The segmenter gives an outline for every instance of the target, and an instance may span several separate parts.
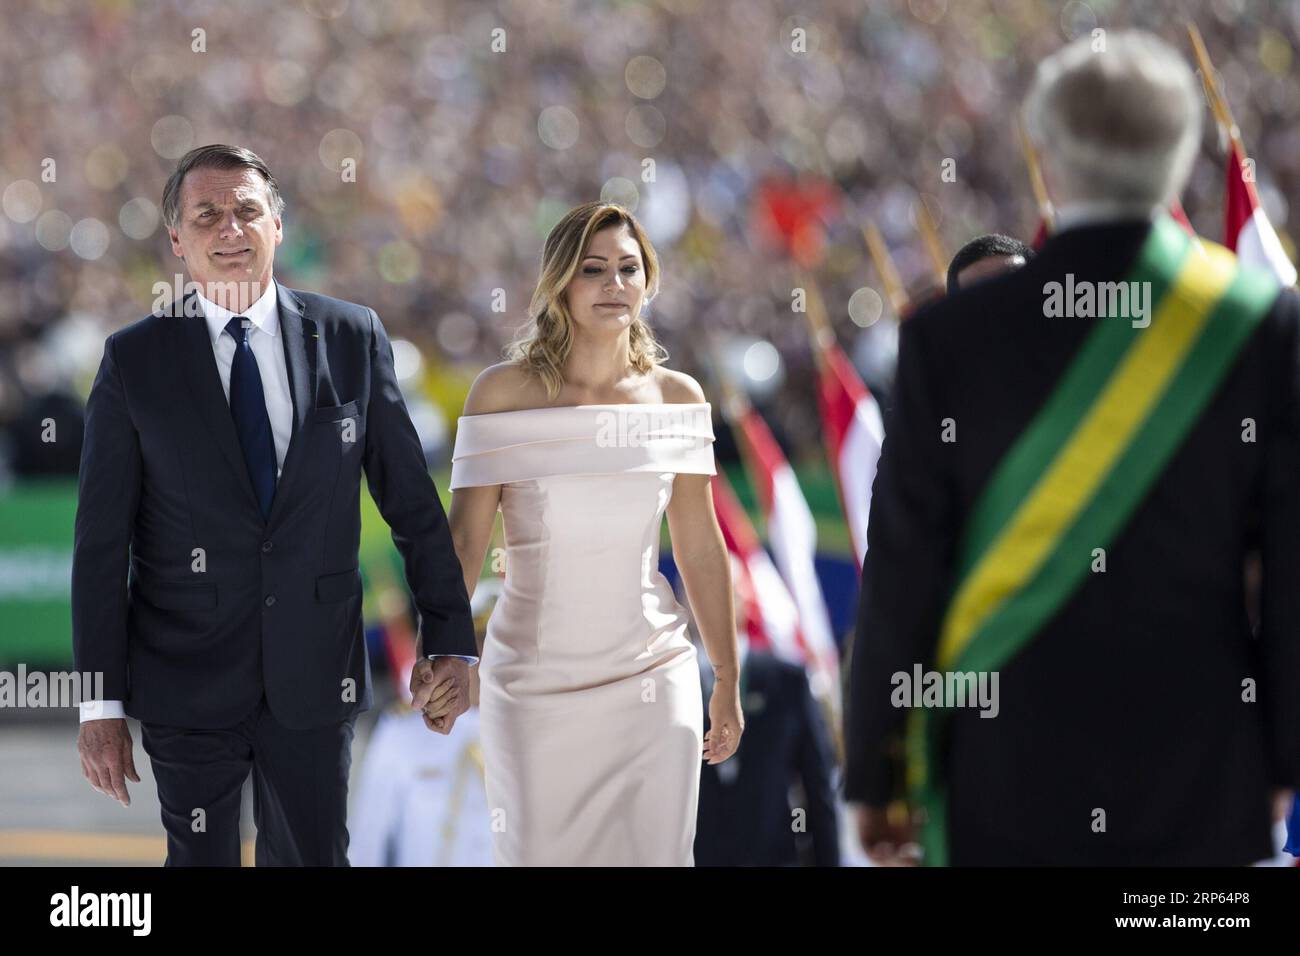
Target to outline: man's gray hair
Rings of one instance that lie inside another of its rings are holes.
[[[1074,200],[1119,202],[1163,207],[1182,191],[1201,138],[1202,104],[1196,76],[1175,50],[1152,34],[1137,30],[1078,39],[1041,62],[1025,105],[1026,130],[1046,156],[1048,166]]]
[[[185,176],[193,170],[203,168],[223,170],[242,168],[252,169],[259,173],[266,182],[273,214],[277,216],[282,215],[285,205],[276,180],[266,163],[255,153],[244,147],[219,144],[212,144],[190,150],[182,157],[165,185],[162,198],[162,218],[167,228],[176,228],[180,214],[180,192]]]

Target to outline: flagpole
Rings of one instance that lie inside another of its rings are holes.
[[[1029,173],[1031,186],[1038,209],[1040,219],[1050,233],[1055,224],[1055,211],[1046,188],[1036,147],[1030,139],[1021,119],[1017,117],[1016,124],[1019,141],[1023,157]]]
[[[721,414],[723,419],[733,431],[738,430],[741,421],[751,407],[748,397],[742,389],[738,387],[726,370],[717,340],[713,338],[707,351],[708,360],[714,378],[722,395]],[[738,441],[737,445],[746,465],[750,464],[749,460],[750,450],[746,441]],[[756,497],[762,497],[757,486],[755,486]],[[767,502],[759,502],[765,506]]]
[[[750,404],[746,395],[739,389],[726,371],[718,351],[718,347],[715,341],[710,348],[710,359],[713,369],[713,373],[723,397],[723,401],[721,409],[724,420],[730,425],[735,424],[747,411]]]
[[[1247,154],[1240,136],[1240,131],[1232,116],[1230,108],[1218,85],[1216,74],[1200,32],[1194,23],[1189,21],[1186,25],[1210,107],[1220,128],[1244,160]]]
[[[805,295],[805,306],[804,315],[818,371],[822,371],[824,363],[824,351],[835,344],[837,340],[826,313],[819,290],[811,274],[801,269],[797,269],[797,280]]]
[[[924,198],[918,195],[915,206],[917,227],[930,259],[938,285],[941,289],[946,287],[947,279],[948,259],[935,223]]]
[[[887,246],[874,221],[868,218],[863,233],[871,258],[885,288],[886,294],[898,319],[903,320],[909,303],[909,299]]]

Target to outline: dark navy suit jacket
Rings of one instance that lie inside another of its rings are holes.
[[[143,721],[197,729],[232,727],[264,697],[276,718],[291,729],[317,728],[350,717],[370,706],[369,670],[362,631],[359,559],[361,471],[402,555],[419,614],[424,654],[477,654],[468,599],[446,519],[396,380],[389,338],[375,311],[357,304],[277,286],[280,327],[294,408],[293,431],[268,521],[257,506],[203,316],[156,313],[111,335],[89,398],[82,451],[72,579],[73,646],[77,670],[103,673],[104,698],[124,700],[126,713]]]

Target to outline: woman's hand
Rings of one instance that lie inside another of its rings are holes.
[[[703,758],[711,765],[716,765],[726,760],[737,751],[744,726],[743,716],[740,703],[738,681],[734,678],[719,678],[714,684],[709,706],[710,728],[704,738]]]

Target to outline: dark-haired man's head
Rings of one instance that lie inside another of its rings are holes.
[[[1030,246],[1015,238],[999,234],[986,234],[973,239],[960,249],[949,265],[947,276],[947,290],[950,295],[973,283],[1020,267],[1034,257],[1034,251]]]
[[[193,281],[200,285],[210,300],[237,312],[243,311],[271,281],[275,248],[283,238],[281,215],[285,206],[276,181],[263,159],[244,147],[215,144],[192,150],[180,159],[163,192],[162,214],[175,255],[183,259]]]

